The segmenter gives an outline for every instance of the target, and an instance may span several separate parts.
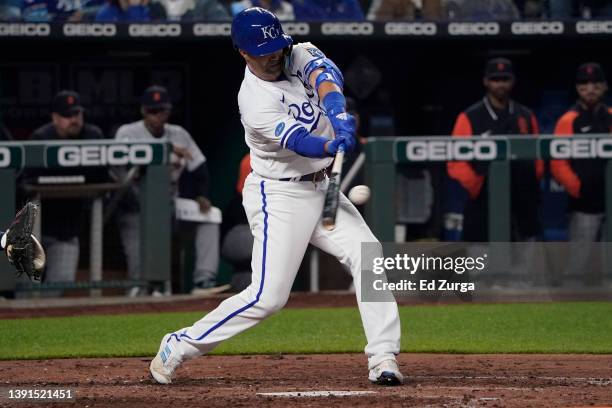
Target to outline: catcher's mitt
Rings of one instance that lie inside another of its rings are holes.
[[[9,262],[15,267],[17,276],[21,276],[25,272],[31,280],[40,281],[46,261],[46,256],[44,250],[39,242],[32,234],[33,225],[38,214],[39,208],[36,204],[29,202],[18,212],[6,233],[2,236],[1,243],[2,248],[5,249]]]

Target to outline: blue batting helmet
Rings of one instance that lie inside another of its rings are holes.
[[[234,17],[231,29],[231,35],[234,46],[239,49],[246,51],[249,55],[258,56],[267,55],[292,45],[292,38],[284,33],[280,22],[276,16],[268,10],[258,7],[252,7],[242,11]]]

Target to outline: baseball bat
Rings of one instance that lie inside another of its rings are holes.
[[[341,145],[337,151],[331,173],[324,204],[322,219],[322,224],[328,231],[332,231],[335,227],[335,223],[339,200],[339,196],[343,161],[344,157],[344,145]]]
[[[363,166],[365,162],[365,153],[361,152],[349,170],[347,171],[345,177],[344,175],[340,187],[340,192],[345,193],[348,188],[351,184],[356,176]]]

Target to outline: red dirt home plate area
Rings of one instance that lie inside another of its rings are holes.
[[[574,355],[448,355],[402,354],[399,361],[408,381],[401,387],[381,387],[368,383],[364,355],[339,355],[215,356],[189,361],[179,370],[175,383],[165,386],[154,384],[148,373],[149,359],[92,359],[0,362],[0,387],[20,388],[69,387],[76,391],[76,404],[44,403],[19,403],[13,406],[144,407],[265,407],[310,406],[317,407],[340,406],[385,407],[391,406],[428,407],[612,407],[612,356]],[[361,392],[357,395],[343,395],[346,391]],[[286,396],[268,393],[295,393]],[[5,399],[0,405],[9,406]]]

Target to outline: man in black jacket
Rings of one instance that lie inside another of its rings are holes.
[[[569,206],[570,214],[568,231],[569,239],[573,243],[571,256],[564,275],[583,274],[592,268],[587,267],[587,261],[590,256],[589,243],[600,240],[604,220],[605,204],[605,172],[607,160],[601,159],[572,159],[570,160],[551,160],[550,165],[552,175],[565,189],[569,197]],[[598,63],[584,63],[578,68],[576,78],[576,88],[578,100],[558,121],[555,128],[555,136],[564,137],[574,135],[603,134],[612,134],[612,109],[603,102],[608,86],[603,69]]]
[[[531,110],[510,98],[514,82],[514,75],[511,62],[504,58],[495,58],[487,61],[483,83],[487,92],[483,99],[459,114],[452,133],[453,137],[476,137],[481,138],[493,135],[524,135],[528,137],[539,133],[537,121]],[[538,232],[538,218],[539,187],[538,180],[544,171],[542,161],[513,161],[511,167],[511,181],[512,241],[529,241],[534,239]],[[488,242],[488,198],[486,182],[488,167],[488,162],[468,162],[456,161],[447,163],[448,174],[451,178],[457,180],[470,196],[464,209],[463,232],[463,240],[470,242]]]
[[[42,239],[47,252],[47,267],[45,275],[45,282],[71,282],[75,280],[79,256],[79,235],[84,219],[85,207],[88,202],[82,199],[43,199],[41,207]],[[103,139],[102,131],[96,126],[84,122],[84,109],[81,103],[79,94],[70,90],[63,90],[56,95],[52,104],[51,122],[35,130],[30,140],[62,140]],[[58,168],[60,169],[36,169],[28,172],[24,177],[28,182],[38,183],[40,176],[73,176],[77,174],[85,177],[86,181],[91,182],[107,173],[98,169]]]
[[[596,241],[605,208],[605,160],[597,159],[593,160],[551,160],[551,171],[556,180],[564,186],[570,197],[570,209],[572,213],[573,224],[592,225],[589,231],[578,232],[581,228],[576,225],[570,228],[570,239],[575,240],[575,235],[583,235],[583,240],[591,242]],[[555,135],[560,137],[585,134],[603,134],[612,133],[612,109],[605,105],[604,97],[608,87],[603,69],[596,63],[586,63],[579,67],[576,80],[576,88],[579,98],[575,105],[570,108],[558,121],[555,128]]]

